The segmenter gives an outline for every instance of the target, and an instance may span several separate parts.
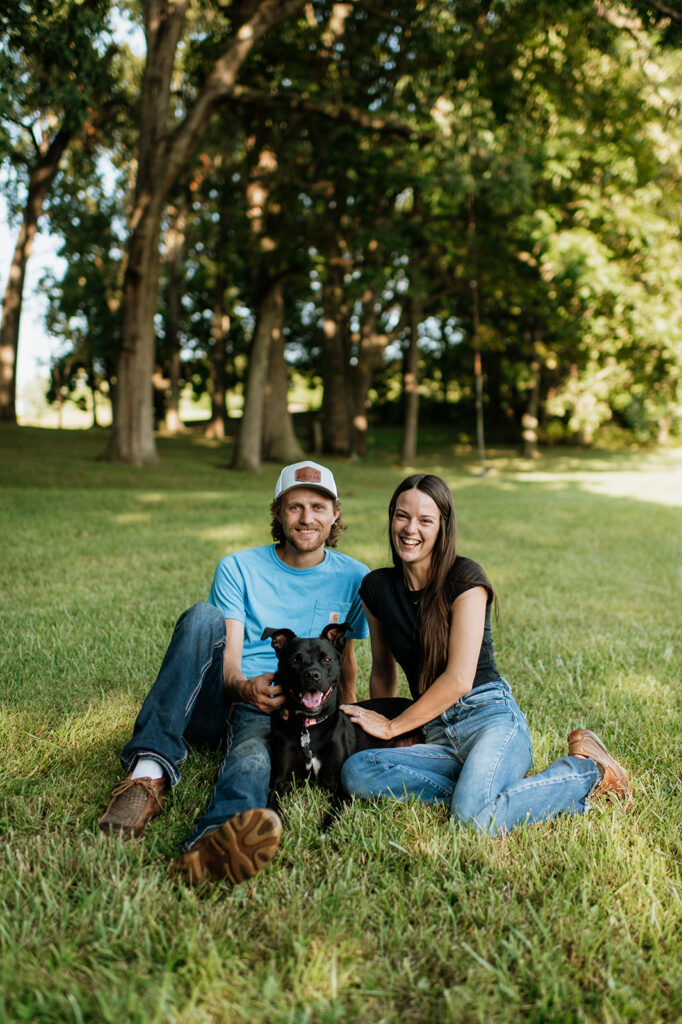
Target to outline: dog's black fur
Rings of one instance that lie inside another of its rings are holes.
[[[327,625],[318,638],[299,638],[288,628],[265,628],[261,639],[270,638],[279,658],[275,681],[283,690],[285,704],[271,715],[271,774],[269,806],[276,809],[280,801],[291,789],[294,781],[309,780],[331,792],[335,814],[344,802],[340,775],[343,762],[355,752],[365,749],[409,744],[423,741],[423,731],[415,730],[392,741],[381,740],[367,734],[339,709],[340,655],[346,643],[346,633],[351,624]],[[402,698],[360,701],[360,706],[375,710],[389,718],[396,718],[412,702]]]

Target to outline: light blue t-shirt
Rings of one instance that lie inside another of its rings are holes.
[[[360,583],[369,570],[366,565],[330,548],[325,548],[325,560],[309,569],[296,569],[281,562],[273,544],[242,551],[225,557],[218,564],[208,598],[209,602],[220,609],[226,618],[238,620],[244,624],[244,643],[241,667],[247,678],[266,672],[275,672],[277,665],[276,654],[269,640],[260,641],[264,628],[288,628],[301,637],[316,637],[329,622],[350,622],[353,629],[346,634],[349,638],[365,638],[369,633],[359,594]]]

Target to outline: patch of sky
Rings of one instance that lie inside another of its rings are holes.
[[[450,346],[458,345],[462,343],[465,335],[459,320],[455,317],[449,317],[442,325],[443,334]]]
[[[300,309],[301,321],[303,325],[308,326],[312,325],[317,320],[318,312],[316,305],[311,302],[306,302],[301,305]],[[318,282],[318,287],[322,287],[319,284]]]
[[[235,306],[234,310],[234,314],[242,320],[246,322],[253,319],[252,316],[252,311],[245,305],[240,303]]]
[[[117,42],[127,45],[134,56],[143,58],[146,54],[146,43],[143,28],[129,17],[128,13],[119,6],[115,6],[112,11],[112,34]]]
[[[408,212],[412,210],[414,202],[414,191],[411,185],[409,186],[399,193],[395,200],[395,209],[399,212]]]
[[[302,345],[300,342],[287,340],[286,347],[286,351],[287,361],[294,363],[305,363],[309,358],[310,354],[309,349]]]

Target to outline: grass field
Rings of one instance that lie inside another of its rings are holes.
[[[429,436],[419,465],[444,475],[456,496],[460,550],[482,562],[500,593],[501,618],[496,637],[497,661],[530,721],[537,770],[566,752],[566,733],[580,725],[594,728],[632,772],[635,804],[598,802],[587,817],[556,820],[492,839],[452,825],[444,811],[418,804],[354,804],[324,842],[317,832],[325,797],[304,789],[285,804],[283,847],[273,864],[248,884],[232,889],[222,882],[194,891],[167,880],[168,863],[206,805],[219,758],[212,753],[193,753],[166,811],[136,844],[103,838],[96,823],[120,774],[118,755],[157,670],[178,613],[207,594],[214,567],[223,553],[268,541],[268,509],[277,467],[255,478],[228,471],[229,449],[194,438],[160,442],[162,465],[146,471],[101,463],[102,434],[3,428],[0,432],[0,499],[2,563],[0,818],[0,1021],[282,1024],[413,1022],[587,1022],[652,1024],[682,1020],[682,849],[680,651],[682,612],[682,453],[553,453],[530,465],[508,452],[492,452],[489,474],[480,478],[473,457]],[[403,473],[377,443],[368,464],[331,463],[343,494],[348,531],[339,547],[373,566],[386,564],[385,516],[388,497]],[[363,694],[370,661],[363,642],[358,656]]]

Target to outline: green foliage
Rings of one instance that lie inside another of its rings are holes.
[[[52,3],[44,0],[12,0],[4,5],[0,23],[0,76],[4,85],[0,107],[0,157],[8,170],[12,168],[17,177],[8,181],[8,197],[16,208],[23,206],[20,185],[24,178],[24,168],[32,165],[58,130],[71,134],[80,131],[87,122],[91,133],[103,98],[110,102],[115,93],[115,81],[111,71],[111,38],[107,23],[111,0],[95,0],[87,4],[64,0]]]
[[[176,187],[187,200],[186,280],[180,329],[188,379],[206,388],[214,353],[210,321],[220,297],[232,324],[227,353],[233,387],[242,375],[243,359],[265,281],[285,278],[289,359],[312,378],[324,369],[323,321],[331,315],[340,320],[350,378],[364,358],[363,341],[376,345],[370,370],[377,395],[391,393],[401,368],[409,301],[419,298],[422,389],[468,417],[473,393],[474,281],[478,298],[476,344],[483,354],[488,424],[514,442],[520,439],[523,414],[538,415],[541,433],[587,442],[607,426],[645,442],[682,429],[682,365],[679,100],[682,72],[675,16],[666,21],[657,5],[634,3],[621,11],[607,4],[509,0],[490,4],[381,2],[368,5],[317,0],[262,41],[240,73],[239,94],[222,106],[200,144],[196,165]],[[105,2],[53,4],[42,22],[29,2],[10,4],[13,15],[1,22],[12,101],[29,121],[40,97],[80,118],[108,38]],[[247,7],[190,3],[186,33],[176,61],[172,106],[175,125],[182,120]],[[127,167],[135,142],[122,115],[108,149],[117,166]],[[257,169],[265,200],[261,218],[254,217],[244,194]],[[120,81],[135,83],[139,69],[122,46],[115,68]],[[76,163],[66,172],[65,187],[81,202],[82,184]],[[326,287],[340,287],[343,299],[331,313]],[[120,209],[129,204],[124,178],[115,184]],[[70,343],[69,324],[52,318],[52,328]],[[10,119],[4,144],[13,147],[19,130]],[[89,278],[88,289],[109,293],[106,265],[102,288]],[[262,152],[268,152],[269,168],[257,167]],[[56,53],[71,55],[56,68]],[[159,312],[165,320],[166,287]]]
[[[226,552],[267,541],[274,466],[261,476],[227,472],[228,448],[196,438],[160,442],[164,466],[141,470],[94,461],[102,441],[88,434],[4,428],[0,433],[0,509],[5,601],[0,649],[0,819],[4,842],[0,873],[4,907],[0,932],[0,1019],[44,1024],[67,1021],[177,1024],[366,1021],[620,1024],[677,1021],[682,1013],[680,959],[682,919],[679,675],[680,453],[609,455],[568,451],[530,464],[493,450],[487,476],[440,431],[425,435],[420,468],[444,474],[456,495],[460,549],[484,563],[501,597],[501,626],[495,637],[498,659],[530,721],[537,770],[566,751],[566,733],[575,726],[593,726],[633,772],[634,806],[599,801],[585,818],[558,819],[493,840],[452,825],[443,809],[416,804],[354,804],[325,841],[317,834],[326,799],[317,792],[302,790],[286,801],[283,844],[274,863],[245,886],[209,885],[195,892],[167,879],[167,865],[207,802],[220,755],[191,751],[178,789],[139,844],[105,840],[96,824],[120,771],[118,755],[156,671],[178,614],[193,601],[204,599],[215,563]],[[344,498],[343,550],[376,566],[388,561],[385,522],[387,498],[400,477],[389,446],[375,449],[371,469],[341,460],[332,464]],[[358,644],[362,693],[370,667],[367,643]]]
[[[81,159],[76,164],[80,171],[81,187],[76,194],[64,195],[62,188],[58,188],[50,203],[51,220],[64,239],[58,253],[64,269],[60,279],[48,272],[40,281],[48,297],[46,324],[52,336],[64,339],[64,353],[54,361],[52,387],[47,397],[51,402],[56,399],[56,387],[61,385],[69,394],[77,388],[80,376],[84,371],[94,391],[103,386],[108,393],[114,373],[119,347],[118,313],[122,273],[122,241],[116,201],[107,196],[100,177],[88,161]],[[71,167],[76,163],[72,154]]]

